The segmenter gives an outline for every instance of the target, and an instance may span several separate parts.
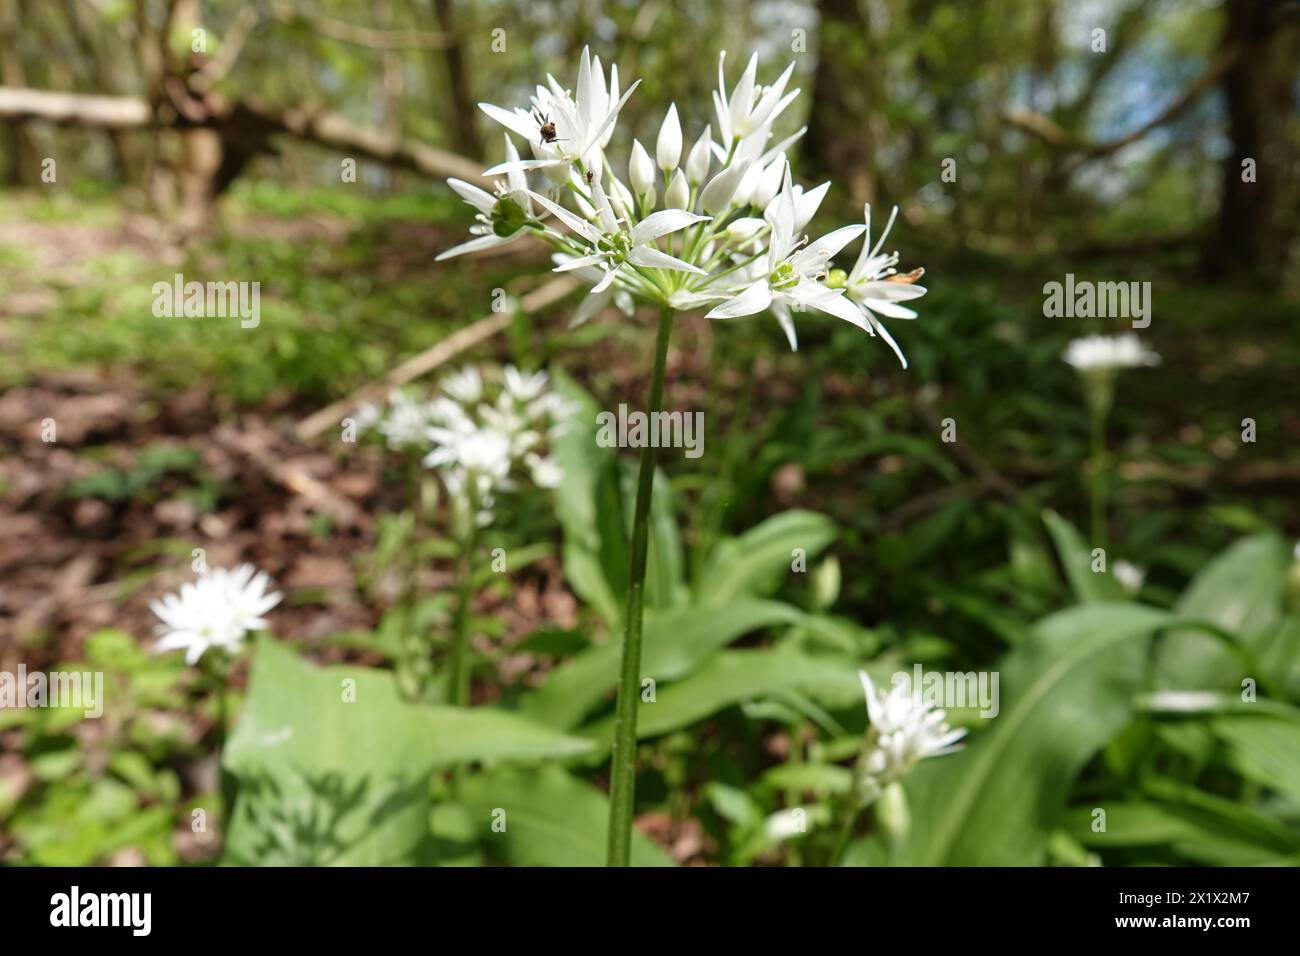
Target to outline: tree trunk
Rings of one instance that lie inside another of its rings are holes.
[[[195,127],[177,133],[178,144],[173,163],[175,177],[178,225],[185,237],[197,236],[211,227],[216,215],[215,202],[218,194],[217,177],[222,167],[222,141],[218,132],[212,129]],[[172,44],[184,43],[188,52],[193,30],[202,26],[199,0],[173,0],[162,36],[165,90],[170,92],[173,105],[180,110],[183,103],[202,113],[203,105],[190,101],[187,79],[197,66],[207,59],[201,55],[178,54]]]
[[[817,6],[820,18],[817,63],[812,90],[812,103],[804,146],[810,169],[843,185],[856,203],[875,200],[878,180],[874,159],[875,141],[873,128],[872,79],[865,71],[874,69],[868,24],[863,20],[856,0],[819,0]]]
[[[1274,286],[1281,280],[1295,229],[1296,203],[1300,200],[1295,183],[1297,144],[1294,89],[1295,67],[1300,55],[1300,19],[1263,0],[1227,0],[1224,6],[1226,19],[1222,48],[1240,47],[1240,54],[1225,73],[1222,82],[1232,146],[1222,168],[1221,200],[1216,230],[1205,253],[1205,270],[1213,276],[1252,279]]]
[[[84,62],[84,70],[86,81],[95,92],[114,96],[122,91],[116,79],[115,64],[96,41],[94,21],[89,8],[82,0],[64,0],[64,10],[73,39]],[[126,182],[136,178],[137,165],[133,159],[126,133],[120,130],[107,130],[107,134],[119,182]]]
[[[1,152],[12,157],[7,174],[12,185],[35,184],[40,181],[40,153],[27,122],[20,119],[14,119],[0,127],[3,134]],[[16,5],[0,4],[0,83],[6,85],[25,86],[25,76],[17,43]]]
[[[460,35],[456,27],[453,0],[434,0],[433,5],[439,27],[447,38],[447,44],[440,57],[438,51],[430,54],[437,62],[431,64],[434,75],[445,69],[452,113],[452,126],[456,144],[456,152],[473,159],[482,159],[483,151],[476,124],[477,109],[469,82]]]

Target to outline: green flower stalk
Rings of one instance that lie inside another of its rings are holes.
[[[1136,335],[1129,333],[1116,337],[1092,336],[1070,341],[1063,359],[1077,370],[1082,381],[1089,417],[1090,455],[1087,467],[1087,491],[1089,506],[1091,542],[1093,547],[1106,547],[1106,495],[1108,472],[1105,443],[1105,427],[1113,404],[1114,380],[1119,369],[1158,365],[1159,355],[1144,348]]]
[[[648,548],[648,518],[653,488],[654,450],[648,442],[641,450],[633,524],[621,667],[616,706],[611,784],[607,865],[627,866],[630,861],[632,821],[634,810],[637,707],[639,693],[644,594]],[[665,306],[660,313],[654,366],[647,412],[653,414],[661,409],[666,359],[674,312]]]
[[[904,360],[880,317],[914,319],[917,313],[899,303],[924,296],[920,270],[898,275],[896,254],[881,252],[888,230],[872,245],[869,206],[863,223],[844,226],[814,240],[803,234],[831,184],[806,190],[795,182],[786,151],[804,132],[773,142],[774,124],[798,94],[786,91],[795,66],[792,62],[770,87],[758,85],[756,55],[729,92],[725,78],[725,52],[720,56],[714,118],[687,151],[676,104],[667,109],[652,155],[638,143],[631,148],[625,185],[606,154],[620,112],[637,83],[621,92],[617,66],[607,72],[584,48],[573,87],[567,88],[550,76],[525,109],[479,104],[484,113],[529,144],[533,158],[523,160],[507,134],[504,162],[485,171],[484,177],[497,177],[494,194],[459,179],[448,183],[476,212],[470,240],[440,254],[438,260],[534,236],[552,248],[555,271],[571,273],[592,287],[571,322],[577,326],[613,304],[629,316],[637,303],[654,307],[660,315],[647,414],[660,411],[668,346],[675,313],[708,308],[707,317],[725,321],[770,311],[794,349],[797,345],[793,314],[809,309],[834,316],[884,340]],[[635,801],[635,756],[649,512],[654,470],[653,449],[642,448],[630,545],[630,566],[611,771],[608,864],[629,864]],[[853,270],[833,269],[831,259],[866,234]],[[531,189],[526,177],[540,171],[545,183]]]

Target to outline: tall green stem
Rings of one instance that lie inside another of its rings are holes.
[[[233,663],[225,653],[215,651],[204,655],[200,662],[200,669],[205,675],[206,681],[215,695],[217,714],[214,727],[216,748],[218,761],[223,757],[228,729],[228,689],[230,672],[233,668]]]
[[[1107,544],[1105,489],[1105,422],[1108,411],[1103,407],[1093,407],[1090,412],[1090,439],[1091,451],[1089,465],[1089,480],[1088,484],[1091,548],[1105,548]]]
[[[654,449],[647,444],[641,448],[631,546],[620,682],[617,696],[612,764],[607,862],[609,866],[629,866],[634,808],[637,704],[639,695],[643,607],[648,545],[648,521],[654,473]],[[667,352],[673,318],[673,310],[665,305],[660,314],[655,363],[647,413],[651,415],[661,410],[662,394]]]
[[[470,669],[468,665],[469,635],[474,588],[473,583],[473,552],[476,542],[478,508],[474,493],[467,494],[466,528],[463,538],[458,570],[458,583],[459,591],[454,622],[454,632],[450,668],[449,701],[454,706],[468,706]]]

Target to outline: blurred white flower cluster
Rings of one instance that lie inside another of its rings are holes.
[[[1136,334],[1126,333],[1118,336],[1093,335],[1073,340],[1068,345],[1063,357],[1066,362],[1082,373],[1102,372],[1106,374],[1121,369],[1158,365],[1160,356],[1144,346]]]
[[[161,638],[154,647],[155,654],[184,649],[187,664],[194,665],[210,648],[218,648],[232,654],[238,652],[248,632],[263,630],[267,625],[264,615],[281,601],[279,592],[266,593],[271,581],[265,572],[258,572],[252,564],[246,563],[234,570],[212,569],[200,575],[196,581],[183,585],[178,593],[167,595],[149,606],[161,622],[155,629]]]
[[[556,487],[564,475],[548,451],[571,412],[564,400],[550,389],[546,372],[526,373],[509,364],[485,375],[472,366],[446,376],[440,383],[440,394],[424,402],[398,390],[393,393],[387,407],[367,406],[357,412],[360,426],[378,431],[392,450],[423,452],[422,464],[437,471],[452,498],[466,507],[473,500],[481,522],[488,521],[496,490],[512,490],[521,474],[543,489]]]
[[[571,271],[592,285],[591,295],[574,316],[578,324],[611,302],[627,312],[637,300],[680,311],[707,307],[709,318],[730,319],[771,310],[793,347],[798,347],[792,313],[810,308],[833,315],[887,341],[906,367],[905,359],[880,318],[913,319],[917,313],[899,303],[924,296],[921,268],[899,275],[897,253],[882,251],[894,214],[876,244],[870,242],[870,206],[862,224],[843,227],[811,242],[803,232],[828,192],[829,182],[808,190],[795,183],[786,153],[805,130],[773,143],[774,125],[800,91],[786,91],[795,66],[792,62],[770,87],[758,85],[756,54],[729,92],[726,85],[725,52],[719,56],[717,89],[713,95],[714,118],[687,149],[676,105],[669,105],[652,152],[634,140],[627,162],[616,167],[606,154],[620,112],[637,82],[620,95],[617,65],[606,75],[600,59],[583,50],[573,91],[564,87],[552,76],[536,88],[528,109],[479,104],[484,113],[527,142],[534,158],[522,160],[507,134],[506,160],[483,175],[503,177],[494,195],[459,179],[448,182],[478,213],[471,240],[441,254],[440,259],[501,244],[531,232],[555,249],[556,271]],[[832,267],[831,258],[865,234],[862,251],[850,273]],[[536,169],[546,178],[545,195],[530,188],[526,176]]]
[[[354,417],[359,431],[373,430],[380,434],[389,448],[394,451],[410,451],[426,448],[428,444],[426,433],[431,423],[428,404],[417,399],[407,392],[400,389],[395,389],[390,393],[387,405],[383,406],[372,403],[365,403],[359,407]]]
[[[878,690],[864,670],[858,673],[864,691],[870,725],[867,735],[867,746],[859,762],[859,788],[865,798],[873,799],[888,785],[903,778],[924,758],[948,754],[960,749],[958,742],[966,733],[965,729],[952,730],[946,722],[946,712],[925,701],[918,689],[899,682],[886,692]]]

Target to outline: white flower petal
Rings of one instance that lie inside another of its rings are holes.
[[[706,314],[706,318],[729,319],[757,313],[767,309],[772,301],[772,294],[767,280],[763,279],[755,282],[738,295],[718,306]]]
[[[702,221],[708,221],[711,217],[688,212],[682,209],[666,209],[651,214],[632,228],[631,237],[634,245],[641,246],[656,239]]]

